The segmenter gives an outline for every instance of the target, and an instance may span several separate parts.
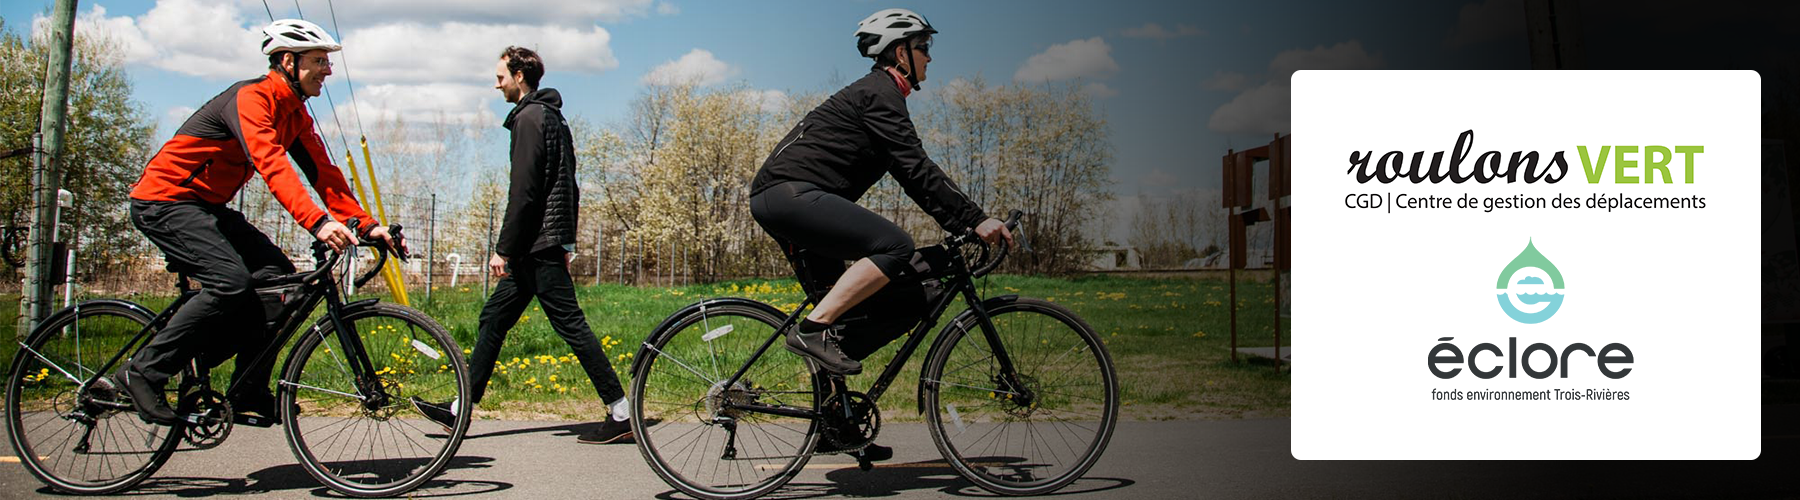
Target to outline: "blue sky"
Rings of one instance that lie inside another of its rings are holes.
[[[509,108],[491,88],[492,61],[503,45],[538,46],[550,70],[542,85],[561,89],[569,112],[603,124],[620,119],[652,70],[687,56],[704,80],[774,91],[824,91],[834,72],[848,82],[867,71],[868,63],[855,55],[852,33],[857,21],[879,8],[906,7],[926,15],[939,30],[928,87],[980,74],[993,84],[1013,81],[1036,56],[1067,56],[1042,73],[1098,86],[1096,102],[1109,122],[1114,149],[1114,191],[1126,200],[1139,193],[1166,196],[1217,189],[1219,157],[1230,147],[1256,147],[1287,127],[1286,79],[1291,70],[1313,68],[1523,68],[1529,64],[1517,0],[1476,0],[1468,2],[1390,2],[1376,8],[1337,2],[1257,2],[1237,3],[1092,1],[870,2],[710,2],[675,0],[608,0],[592,2],[445,0],[344,1],[299,0],[305,15],[335,33],[347,46],[329,86],[338,105],[348,105],[345,68],[357,87],[358,108],[366,117],[385,106],[402,115],[445,111],[496,127]],[[83,23],[122,39],[139,102],[171,132],[182,117],[232,82],[263,72],[245,32],[269,20],[261,1],[93,0],[80,3]],[[47,12],[51,0],[9,0],[0,9],[12,31],[28,32],[33,18]],[[270,1],[276,17],[295,16],[295,0]],[[314,106],[322,123],[332,119],[321,101]]]

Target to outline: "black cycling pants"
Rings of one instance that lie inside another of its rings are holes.
[[[262,306],[252,288],[252,277],[267,278],[295,272],[294,266],[284,253],[239,213],[225,206],[194,202],[153,202],[133,199],[130,205],[132,223],[162,251],[170,268],[198,282],[202,288],[195,297],[183,305],[149,343],[131,357],[130,363],[146,380],[159,387],[199,355],[208,354],[208,365],[224,362],[221,354],[237,353],[239,361],[233,378],[242,390],[267,390],[275,356],[270,356],[257,366],[247,366],[266,346],[269,339]],[[215,345],[229,346],[235,349],[206,349]]]
[[[813,184],[799,181],[788,181],[769,187],[750,198],[752,217],[778,242],[789,243],[817,255],[840,261],[852,261],[868,257],[889,280],[899,279],[911,270],[910,259],[915,248],[911,236],[891,221],[844,198],[827,192]]]

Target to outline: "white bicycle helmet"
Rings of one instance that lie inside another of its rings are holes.
[[[855,34],[858,38],[857,46],[860,53],[866,57],[878,57],[882,52],[896,41],[916,35],[937,33],[925,18],[907,9],[892,8],[878,11],[860,22]]]
[[[342,49],[341,45],[327,32],[313,22],[297,19],[282,19],[273,22],[262,30],[264,37],[260,49],[266,56],[281,51],[302,52],[317,49],[322,49],[328,52],[335,52]]]

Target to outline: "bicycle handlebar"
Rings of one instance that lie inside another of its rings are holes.
[[[971,270],[971,277],[978,278],[985,276],[997,268],[1002,261],[1007,257],[1012,245],[1008,244],[1002,244],[998,253],[989,258],[991,245],[978,237],[971,232],[962,236],[961,242],[973,242],[980,245],[981,253],[976,262],[982,263]],[[1005,225],[1009,233],[1017,230],[1023,214],[1021,210],[1014,210],[1009,213]]]
[[[365,272],[354,278],[354,287],[361,287],[373,279],[384,267],[391,251],[404,262],[410,255],[402,248],[396,249],[381,241],[368,239],[359,235],[356,247],[366,247],[374,249],[377,261]],[[306,278],[308,282],[321,278],[339,263],[339,259],[345,254],[354,252],[333,251],[324,242],[314,241],[313,246],[316,260],[321,262],[319,268]],[[390,239],[404,239],[401,234],[403,227],[398,224],[389,226]],[[346,225],[354,234],[361,224],[360,218],[350,218]],[[330,252],[329,258],[325,255]]]

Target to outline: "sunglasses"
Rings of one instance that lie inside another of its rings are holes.
[[[912,50],[925,55],[930,56],[930,52],[933,41],[931,38],[924,38],[911,45]]]

